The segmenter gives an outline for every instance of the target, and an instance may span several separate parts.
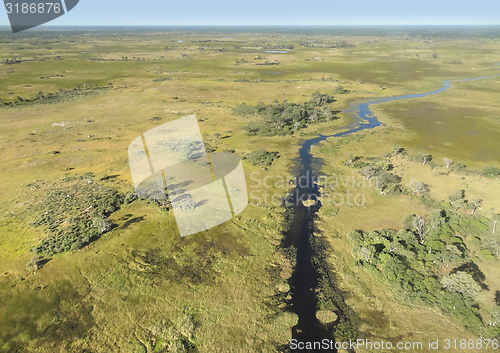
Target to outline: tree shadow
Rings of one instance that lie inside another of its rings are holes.
[[[192,184],[193,184],[193,180],[186,180],[176,184],[171,184],[167,185],[167,189],[170,190],[175,190],[178,192],[176,193],[172,191],[169,193],[172,193],[174,195],[178,193],[183,193],[186,191],[185,188]]]
[[[479,268],[477,264],[471,261],[470,261],[456,268],[451,273],[455,273],[459,271],[464,272],[465,272],[471,275],[476,282],[480,285],[483,290],[489,290],[489,289],[488,285],[484,282],[486,282],[486,277],[482,271]]]
[[[38,263],[38,267],[41,268],[45,265],[50,261],[53,259],[51,258],[45,258],[41,259]]]
[[[205,200],[202,200],[199,202],[195,204],[195,208],[202,206],[208,202],[208,199],[203,199]]]
[[[500,291],[496,291],[495,294],[495,301],[496,305],[500,306]]]
[[[100,181],[104,181],[113,180],[117,178],[118,177],[120,176],[117,174],[113,175],[106,176],[100,179]]]
[[[125,221],[129,219],[131,219],[129,218],[133,216],[133,215],[129,213],[130,214],[127,214],[120,218],[119,220]]]
[[[143,216],[135,217],[127,220],[120,228],[121,229],[125,229],[129,227],[130,225],[141,222],[142,221],[145,219],[145,215]]]

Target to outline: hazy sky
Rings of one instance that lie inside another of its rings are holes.
[[[49,23],[51,25],[319,25],[422,24],[500,24],[500,1],[476,0],[416,0],[412,1],[402,0],[397,1],[393,0],[323,0],[309,1],[287,0],[254,0],[250,1],[226,0],[207,1],[197,0],[178,1],[152,0],[133,1],[127,0],[80,0],[79,4],[69,13]],[[8,18],[5,9],[0,14],[0,25],[9,25]]]

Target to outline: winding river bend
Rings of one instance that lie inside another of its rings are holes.
[[[312,260],[314,255],[310,240],[315,231],[314,222],[317,216],[317,211],[322,207],[318,199],[319,195],[318,185],[314,184],[316,172],[313,167],[313,158],[310,151],[312,145],[316,145],[330,137],[339,137],[349,135],[362,130],[371,129],[383,125],[370,110],[370,105],[394,101],[428,96],[440,93],[450,88],[452,81],[473,81],[498,77],[498,75],[468,79],[446,80],[440,89],[431,92],[379,98],[367,101],[363,100],[352,102],[346,111],[353,119],[353,123],[347,127],[347,131],[328,136],[321,134],[317,137],[303,141],[299,153],[297,164],[299,168],[296,177],[307,181],[298,184],[293,194],[296,200],[293,218],[289,229],[285,234],[283,245],[287,247],[294,246],[297,252],[296,257],[296,263],[293,274],[289,281],[291,289],[291,310],[298,315],[298,324],[292,329],[292,337],[298,342],[320,342],[324,339],[335,340],[332,329],[332,325],[324,325],[316,317],[317,303],[316,292],[319,277],[318,270],[314,265]],[[315,200],[315,204],[308,208],[302,204],[301,199]],[[334,349],[310,350],[308,352],[336,352],[335,348]],[[337,314],[341,317],[343,313],[341,309]]]

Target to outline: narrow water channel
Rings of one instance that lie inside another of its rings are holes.
[[[311,147],[330,137],[339,137],[348,135],[362,130],[371,129],[383,125],[370,110],[370,105],[406,99],[423,97],[443,92],[451,87],[451,80],[446,80],[440,89],[426,93],[389,97],[385,97],[367,101],[363,100],[352,102],[346,112],[353,118],[353,122],[346,131],[329,136],[321,135],[317,137],[303,141],[299,151],[297,179],[303,181],[298,183],[294,192],[294,216],[284,237],[283,247],[295,246],[296,252],[296,263],[293,274],[289,281],[291,290],[291,310],[298,315],[298,324],[293,327],[292,336],[298,342],[320,342],[324,339],[335,340],[331,328],[321,323],[316,317],[317,303],[316,290],[318,283],[318,273],[312,262],[313,253],[310,240],[315,231],[314,222],[321,205],[318,199],[319,195],[318,185],[314,184],[315,174],[313,166],[313,158],[310,152]],[[500,75],[458,80],[452,81],[472,81],[497,77]],[[314,206],[306,207],[300,200],[315,200]],[[335,348],[322,350],[309,350],[309,352],[336,352]],[[342,311],[337,313],[342,316]]]
[[[284,247],[294,246],[297,252],[295,269],[290,280],[292,299],[291,310],[299,316],[298,324],[293,329],[292,337],[299,342],[319,342],[326,338],[333,341],[333,335],[316,317],[317,303],[316,290],[318,283],[318,273],[312,262],[312,251],[310,239],[314,232],[314,220],[321,205],[318,199],[319,195],[319,188],[314,182],[312,163],[312,157],[310,153],[310,146],[326,139],[326,135],[305,141],[299,150],[300,168],[296,190],[294,194],[293,204],[295,208],[293,218],[284,239]],[[315,200],[315,205],[307,208],[300,200]]]

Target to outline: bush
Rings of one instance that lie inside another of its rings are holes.
[[[276,158],[279,158],[279,153],[277,152],[268,152],[264,149],[259,149],[259,150],[251,152],[252,153],[247,154],[244,158],[254,165],[257,166],[271,166],[273,162]]]
[[[34,220],[31,224],[36,227],[43,226],[48,236],[44,239],[32,250],[36,253],[45,253],[50,255],[71,250],[78,250],[111,229],[112,223],[106,218],[124,203],[125,196],[112,187],[94,182],[92,173],[87,173],[78,178],[66,178],[49,185],[45,184],[45,196],[35,204],[29,207],[29,211],[33,214]],[[40,188],[41,184],[29,184],[30,188]]]
[[[250,135],[271,136],[292,134],[294,130],[299,130],[305,128],[309,124],[321,122],[336,119],[336,112],[332,111],[330,105],[334,100],[332,96],[315,92],[309,101],[301,104],[291,103],[286,101],[280,102],[276,100],[272,103],[268,105],[260,103],[255,106],[250,106],[243,103],[233,108],[234,115],[247,116],[253,115],[262,117],[261,122],[251,122],[242,128]]]
[[[488,166],[482,170],[482,174],[483,176],[492,178],[497,177],[500,175],[500,169],[496,167]]]
[[[472,216],[452,214],[451,216],[442,211],[435,212],[424,221],[422,229],[425,241],[422,245],[419,240],[418,231],[414,225],[415,215],[408,216],[405,221],[407,228],[399,231],[388,229],[368,232],[356,231],[349,234],[354,247],[353,252],[359,264],[376,276],[382,275],[399,293],[401,297],[411,302],[439,306],[443,312],[455,316],[469,329],[476,332],[483,324],[474,298],[481,292],[481,286],[485,279],[484,275],[467,271],[462,264],[467,263],[474,264],[468,256],[469,251],[457,234],[471,234],[473,229],[481,233],[481,238],[485,238],[490,228],[483,228],[481,222]],[[494,261],[494,250],[484,249],[480,253],[486,261]],[[442,271],[451,265],[451,274],[442,276],[450,271]],[[477,237],[476,246],[481,242]]]

